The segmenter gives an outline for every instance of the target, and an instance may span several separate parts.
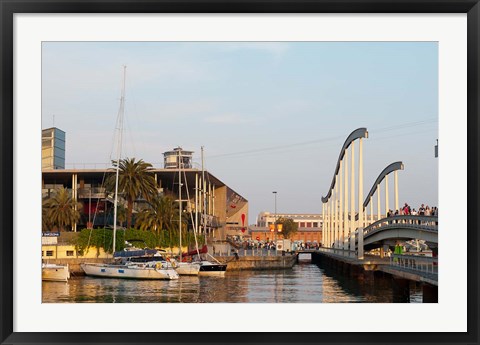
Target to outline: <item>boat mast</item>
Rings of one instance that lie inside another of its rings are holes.
[[[125,97],[125,87],[126,71],[126,67],[124,64],[123,69],[123,78],[121,95],[119,111],[117,120],[118,140],[117,152],[116,175],[115,187],[114,204],[114,209],[113,232],[113,253],[115,252],[116,244],[117,215],[118,193],[119,169],[121,153],[122,146],[123,124],[124,111]]]
[[[207,244],[206,231],[206,183],[205,179],[204,160],[204,148],[205,147],[201,146],[202,176],[202,187],[203,207],[203,229],[205,244]]]
[[[181,186],[182,188],[181,172],[182,174],[181,165],[181,156],[180,151],[181,153],[181,148],[179,147],[178,155],[179,173],[179,254],[180,262],[182,262],[182,195],[181,190],[182,192]]]
[[[198,257],[200,258],[198,244],[197,240],[198,226],[198,219],[199,203],[198,199],[199,195],[199,188],[198,173],[195,173],[195,215],[194,230],[194,234],[196,249]]]

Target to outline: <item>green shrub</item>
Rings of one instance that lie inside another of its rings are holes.
[[[126,240],[135,246],[141,248],[145,247],[152,248],[166,248],[178,246],[179,242],[178,231],[160,231],[158,235],[154,232],[135,229],[122,230],[116,231],[116,241],[115,250],[120,251],[124,249]],[[101,247],[105,252],[112,253],[113,237],[113,229],[82,229],[79,234],[75,244],[76,250],[82,255],[91,248],[94,248],[98,251]],[[195,239],[192,232],[182,233],[182,245],[195,246]],[[204,243],[203,237],[199,237],[197,240],[200,246]]]

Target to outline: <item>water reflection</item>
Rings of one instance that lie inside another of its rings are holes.
[[[179,280],[171,281],[160,281],[109,279],[86,277],[74,277],[67,283],[44,282],[42,286],[43,292],[43,302],[48,303],[222,303],[337,303],[353,302],[389,303],[394,300],[393,288],[387,279],[377,279],[370,281],[363,281],[345,277],[332,270],[311,264],[296,265],[290,270],[266,271],[250,271],[228,272],[225,277],[206,277],[182,276]],[[418,296],[418,287],[410,297],[410,302],[421,302],[421,292]]]

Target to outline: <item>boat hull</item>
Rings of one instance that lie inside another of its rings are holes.
[[[221,276],[219,277],[225,276],[225,274],[227,266],[226,264],[212,264],[208,263],[210,264],[202,264],[200,267],[199,275],[202,276]]]
[[[176,270],[179,275],[197,275],[199,274],[200,266],[199,264],[189,263],[185,263],[181,262],[176,264],[177,265]]]
[[[134,279],[168,280],[178,279],[179,277],[178,273],[172,268],[167,269],[150,267],[141,267],[121,265],[95,264],[80,264],[86,275],[91,276],[109,278]]]
[[[44,265],[42,268],[42,280],[45,281],[52,281],[67,282],[70,277],[70,274],[68,264],[67,266],[53,265]]]

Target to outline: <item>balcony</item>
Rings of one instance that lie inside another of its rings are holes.
[[[207,227],[218,228],[221,226],[219,218],[217,216],[207,215],[206,216],[206,223],[205,223]],[[201,219],[201,224],[203,224],[204,223],[205,215],[200,215]]]
[[[81,199],[90,199],[88,198],[96,199],[105,198],[106,196],[106,189],[103,187],[95,187],[91,188],[79,188],[78,191],[78,198]]]

